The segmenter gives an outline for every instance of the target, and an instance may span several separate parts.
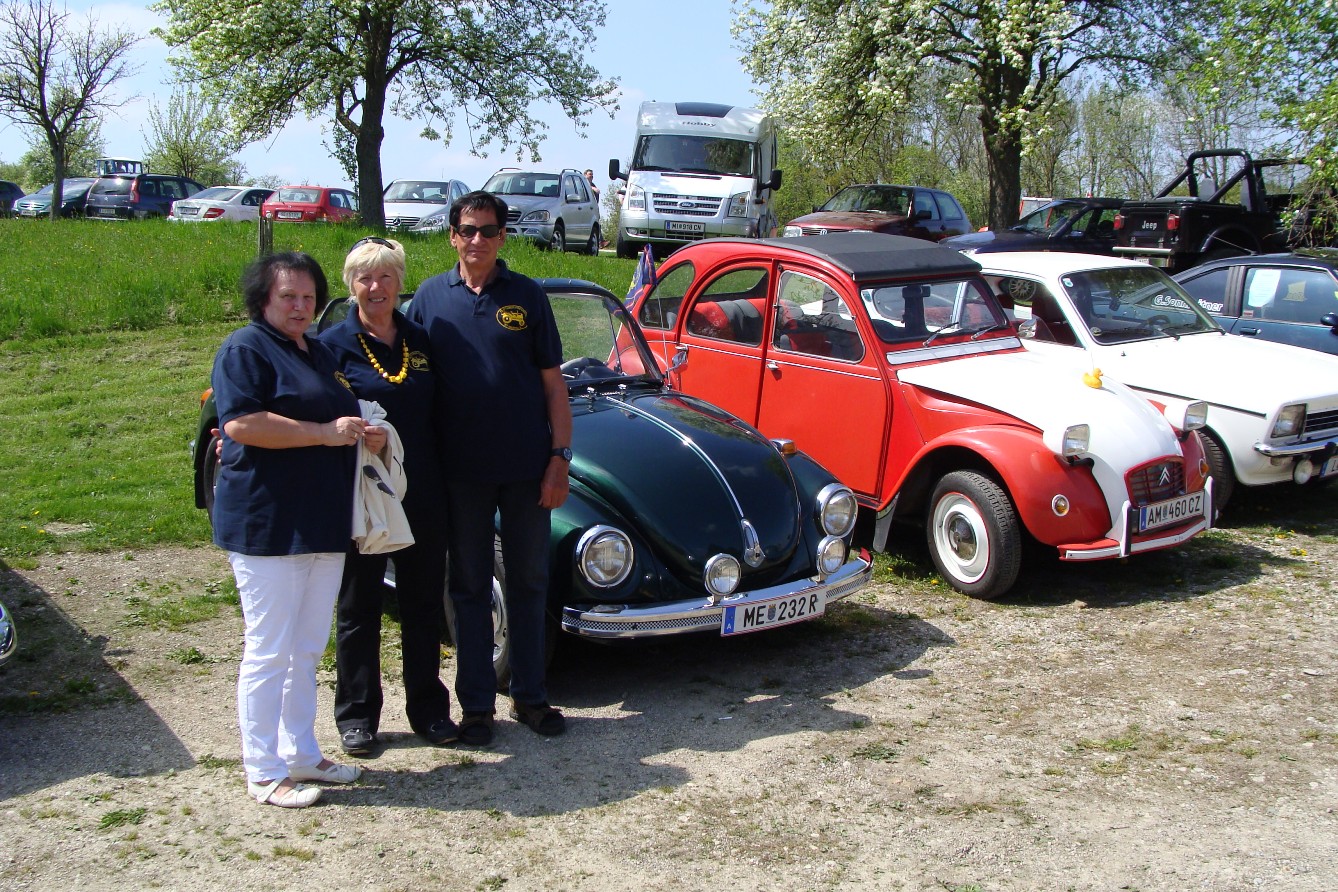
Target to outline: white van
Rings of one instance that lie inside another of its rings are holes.
[[[689,102],[644,102],[639,109],[637,133],[629,171],[623,172],[618,159],[610,159],[609,179],[625,179],[616,243],[618,257],[633,258],[647,242],[655,246],[658,254],[690,242],[714,236],[768,237],[778,226],[772,205],[772,193],[781,186],[781,171],[776,169],[777,145],[774,121],[761,110],[711,103]]]

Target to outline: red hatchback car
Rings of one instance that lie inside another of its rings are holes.
[[[874,545],[883,548],[894,516],[918,519],[934,562],[946,581],[964,593],[987,598],[1004,594],[1017,578],[1024,533],[1072,562],[1111,559],[1175,545],[1209,527],[1212,489],[1199,435],[1207,408],[1200,402],[1155,405],[1094,370],[1085,374],[1024,349],[1010,320],[972,259],[928,241],[864,232],[798,238],[704,240],[680,249],[663,262],[655,288],[631,307],[674,387],[721,406],[776,440],[791,441],[853,489],[859,502],[878,513]]]
[[[354,222],[358,219],[359,209],[356,193],[346,189],[305,185],[288,185],[281,188],[265,200],[261,208],[261,216],[268,220],[294,222]]]

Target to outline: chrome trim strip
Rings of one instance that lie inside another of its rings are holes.
[[[1328,449],[1338,449],[1338,441],[1331,439],[1317,441],[1312,441],[1287,445],[1274,445],[1262,443],[1256,443],[1253,448],[1261,454],[1270,457],[1295,457]]]
[[[896,366],[935,360],[943,360],[975,355],[981,355],[1021,348],[1021,340],[1014,336],[1007,336],[984,341],[954,343],[896,352],[888,352],[885,357],[890,366]]]
[[[714,630],[719,632],[725,607],[743,605],[812,592],[824,592],[827,603],[842,599],[866,586],[872,578],[872,559],[867,561],[857,555],[824,582],[808,578],[754,591],[734,594],[715,604],[704,598],[645,606],[611,605],[611,612],[564,607],[561,623],[563,630],[584,637],[602,639],[633,639]]]

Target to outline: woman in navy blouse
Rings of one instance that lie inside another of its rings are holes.
[[[356,443],[362,438],[373,452],[383,449],[387,432],[363,422],[357,401],[328,346],[304,336],[314,316],[328,300],[328,286],[318,263],[305,253],[282,253],[258,259],[243,273],[242,290],[251,324],[231,334],[217,352],[211,377],[223,436],[213,516],[214,543],[227,550],[237,583],[245,621],[244,651],[238,679],[238,712],[248,790],[260,803],[300,809],[319,800],[321,790],[297,782],[351,783],[362,769],[325,760],[314,735],[317,663],[325,647],[351,529]]]
[[[334,352],[342,372],[358,398],[379,402],[401,440],[407,485],[402,502],[416,544],[393,553],[401,635],[403,678],[409,726],[428,743],[439,745],[456,741],[459,731],[450,717],[450,696],[439,675],[446,555],[443,498],[434,411],[435,377],[426,333],[397,309],[405,275],[405,252],[398,241],[372,237],[357,242],[346,257],[342,276],[352,298],[348,317],[319,336]],[[379,653],[385,554],[360,554],[354,546],[348,554],[337,608],[335,717],[344,753],[368,755],[375,745],[383,702]]]

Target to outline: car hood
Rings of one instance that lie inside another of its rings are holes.
[[[440,212],[449,210],[451,204],[425,200],[423,201],[396,201],[384,202],[384,216],[389,217],[398,217],[403,216],[421,218]]]
[[[1083,377],[1091,368],[1080,368],[1038,353],[1017,352],[978,356],[899,370],[898,378],[917,387],[947,393],[1009,415],[1043,431],[1048,446],[1059,442],[1066,427],[1087,423],[1091,428],[1090,451],[1107,455],[1114,463],[1129,466],[1157,457],[1181,452],[1174,431],[1158,410],[1107,371],[1094,388]]]
[[[506,201],[509,208],[515,208],[523,212],[539,208],[552,208],[561,200],[557,197],[549,196],[517,195],[504,195],[500,196]]]
[[[907,216],[872,212],[836,212],[817,212],[802,216],[791,221],[789,225],[808,227],[822,227],[838,229],[881,230],[899,230],[907,227]]]
[[[1281,404],[1329,398],[1338,393],[1338,357],[1312,350],[1227,334],[1204,333],[1174,338],[1160,338],[1095,348],[1096,363],[1107,373],[1140,390],[1172,394],[1268,416]]]
[[[677,393],[659,391],[573,399],[573,458],[570,477],[597,493],[622,516],[614,521],[630,524],[650,543],[661,560],[680,573],[699,577],[706,560],[722,551],[740,559],[746,574],[744,519],[755,529],[765,555],[757,570],[786,564],[801,540],[801,509],[797,486],[785,459],[759,432],[709,403]]]

